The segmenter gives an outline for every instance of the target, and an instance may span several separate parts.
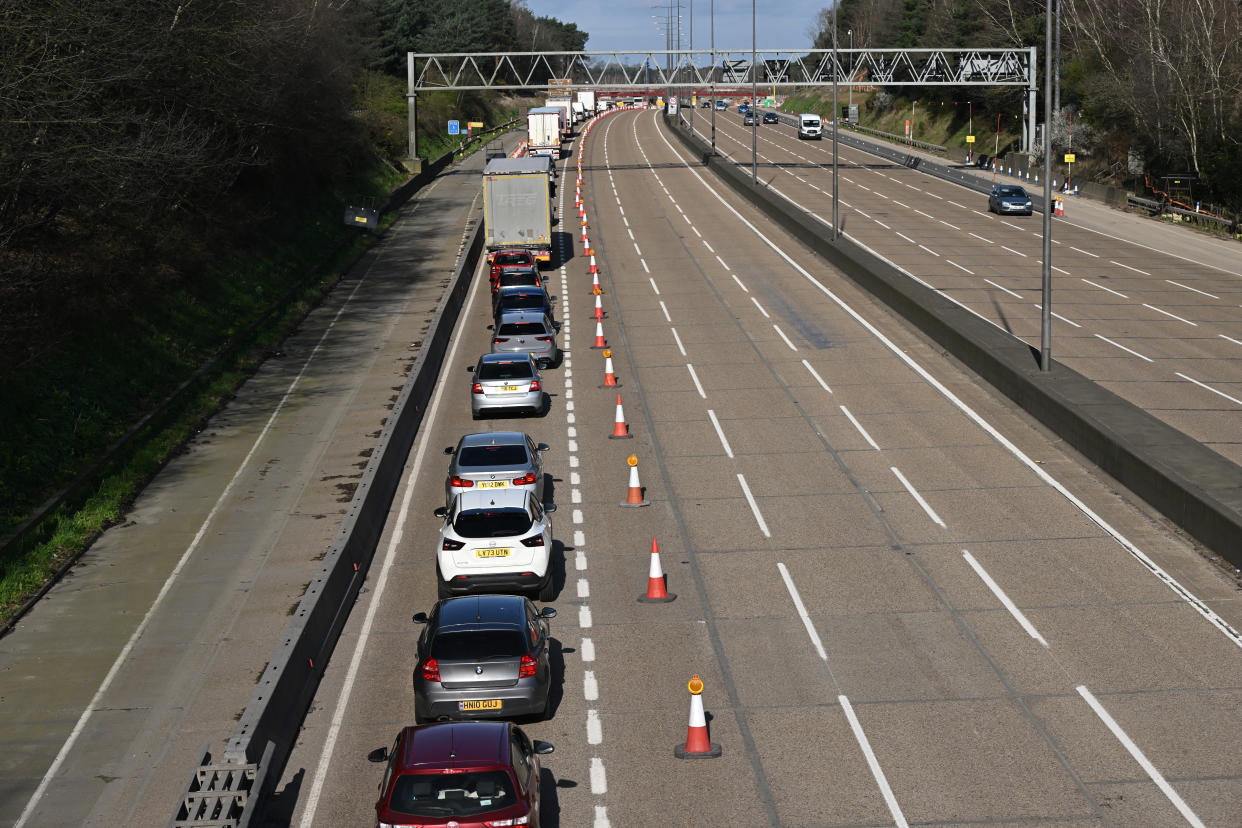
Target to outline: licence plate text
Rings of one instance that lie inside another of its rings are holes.
[[[502,708],[502,701],[498,699],[492,700],[476,700],[462,701],[458,703],[459,711],[498,710]]]
[[[489,558],[508,557],[510,553],[509,548],[487,548],[476,550],[476,557],[481,558]]]

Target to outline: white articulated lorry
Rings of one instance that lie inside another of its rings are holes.
[[[529,249],[538,261],[545,264],[551,261],[551,227],[554,162],[547,156],[492,159],[486,163],[483,176],[485,247],[489,256],[501,249]]]
[[[562,113],[559,108],[549,107],[530,108],[527,115],[528,127],[528,154],[534,156],[546,156],[557,161],[561,156],[561,123]]]

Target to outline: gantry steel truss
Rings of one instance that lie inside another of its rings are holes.
[[[1025,86],[1034,89],[1035,49],[1031,47],[1016,49],[847,49],[833,50],[756,50],[754,63],[750,49],[583,52],[408,53],[410,91],[544,88],[553,79],[568,79],[575,88],[696,88],[731,83],[786,87],[838,84],[851,85],[884,85]]]
[[[658,89],[695,91],[756,84],[772,90],[812,86],[1024,86],[1022,151],[1031,152],[1035,123],[1036,67],[1035,47],[1011,49],[745,49],[561,52],[407,53],[409,157],[416,156],[415,118],[417,93],[444,90],[475,90],[594,89],[620,93],[651,93]]]

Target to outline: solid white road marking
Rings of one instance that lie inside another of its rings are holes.
[[[1233,338],[1222,334],[1218,334],[1218,336],[1236,344],[1242,345],[1242,341]]]
[[[762,306],[756,298],[752,296],[751,300],[759,310],[765,318],[770,318],[770,316],[766,310]]]
[[[951,260],[946,260],[946,262],[970,275],[975,275],[973,272]]]
[[[1192,326],[1198,327],[1197,323],[1191,321],[1151,305],[1144,303],[1142,306]]]
[[[831,389],[818,373],[808,360],[804,359],[803,358],[802,363],[807,369],[822,388],[829,393],[833,393]]]
[[[1198,828],[1205,828],[1203,823],[1132,740],[1119,725],[1085,685],[1078,685],[1076,690],[1132,757],[1143,769],[1189,824]]]
[[[1077,328],[1081,328],[1081,325],[1069,319],[1054,311],[1050,315]],[[1042,306],[1038,303],[1033,303],[1038,309],[1042,310]]]
[[[939,258],[940,254],[934,251],[922,244],[917,245],[922,249],[931,254]]]
[[[714,427],[727,456],[730,458],[734,457],[731,447],[721,427],[716,415],[712,409],[708,409],[707,413]]]
[[[1176,375],[1194,384],[1233,402],[1242,406],[1242,400],[1237,399],[1206,384],[1179,372],[1176,372]]]
[[[849,722],[855,737],[866,758],[869,767],[882,793],[897,828],[908,828],[908,824],[900,808],[858,719],[853,710],[847,697],[839,694],[838,699]]]
[[[1002,245],[1001,248],[1009,252],[1017,255],[1024,258],[1028,258],[1027,254],[1022,253],[1006,246]]]
[[[1095,336],[1113,346],[1151,363],[1155,362],[1152,359],[1142,354],[1101,335],[1097,333]]]
[[[1048,643],[1020,610],[973,556],[967,550],[963,550],[963,556],[967,562],[998,599],[1028,634],[1046,648],[1050,647]]]
[[[985,237],[979,235],[972,232],[967,233],[972,236],[989,244],[995,244],[995,242]]]
[[[749,488],[743,475],[739,472],[737,478],[747,501],[750,506],[761,531],[765,537],[770,537],[770,532],[760,512],[757,504]]]
[[[352,654],[336,704],[328,731],[318,761],[312,783],[307,795],[305,808],[300,825],[304,828],[310,828],[314,823],[315,814],[346,712],[361,662],[382,597],[389,579],[389,574],[395,561],[397,550],[403,541],[405,528],[409,519],[409,513],[416,481],[421,480],[420,471],[430,437],[431,428],[420,429],[419,446],[409,473],[394,527],[380,570],[374,584],[374,589]],[[425,423],[434,423],[447,383],[441,382],[438,386],[431,404],[425,414]],[[455,361],[457,349],[463,337],[459,335],[454,337],[453,344],[446,358],[446,363],[451,364]],[[462,318],[467,319],[478,291],[471,290],[462,312]],[[14,828],[22,825],[28,814],[24,812]],[[34,805],[40,792],[36,790],[36,796],[27,807],[27,812]],[[267,424],[270,428],[279,407]],[[258,439],[250,453],[252,454],[259,444]],[[249,453],[242,467],[243,469],[250,457]],[[120,662],[119,658],[113,669],[115,671]],[[94,709],[95,699],[88,710]],[[165,589],[171,584],[171,580],[165,584]],[[164,596],[162,591],[156,603]],[[51,769],[45,782],[50,779]],[[228,492],[227,487],[221,501]],[[282,403],[288,399],[288,392]],[[79,724],[83,724],[85,720],[80,720]],[[144,629],[141,625],[138,632]],[[204,522],[203,529],[207,528]]]
[[[907,236],[899,231],[897,231],[896,234],[903,239],[912,244],[918,244],[913,239]]]
[[[743,291],[749,293],[748,289],[736,275],[731,273],[730,275]]]
[[[1071,246],[1070,249],[1094,258],[1100,258],[1100,256],[1085,250],[1083,250],[1074,246]]]
[[[658,295],[660,295],[660,292],[653,277],[649,277],[649,281],[654,292]]]
[[[777,562],[778,569],[814,647],[821,660],[827,662],[827,655],[821,640],[811,620],[804,604],[786,566],[783,562]]]
[[[866,430],[846,406],[841,405],[840,409],[872,448],[878,451],[880,447],[873,439]]]
[[[667,321],[671,323],[671,317],[667,308],[663,300],[659,300],[659,304],[665,317]]]
[[[948,528],[944,522],[930,505],[905,477],[897,467],[893,466],[890,469],[909,493],[923,509],[928,516],[937,524],[943,528]]]
[[[691,376],[697,391],[702,399],[706,399],[706,395],[702,386],[692,365],[692,364],[687,363],[687,367]]]

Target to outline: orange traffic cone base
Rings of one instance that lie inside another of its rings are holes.
[[[637,598],[637,602],[648,603],[666,603],[674,601],[678,595],[667,592],[664,576],[659,579],[649,579],[649,585],[647,593]]]
[[[682,759],[694,759],[717,758],[721,756],[723,752],[721,747],[718,743],[706,742],[704,750],[690,750],[688,746],[680,744],[675,747],[674,752],[675,758]],[[701,747],[697,745],[693,747]]]

